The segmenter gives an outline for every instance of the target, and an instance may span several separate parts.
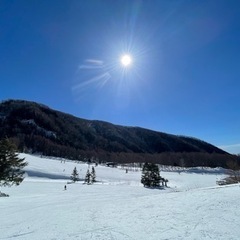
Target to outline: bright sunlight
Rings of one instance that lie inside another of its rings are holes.
[[[127,55],[123,55],[121,58],[121,64],[125,67],[127,67],[131,65],[132,61],[132,59],[130,55],[126,54]]]

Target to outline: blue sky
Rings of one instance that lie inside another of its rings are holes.
[[[107,121],[116,124],[130,126],[137,126],[169,133],[196,137],[211,143],[233,153],[240,153],[240,114],[239,107],[240,85],[240,0],[153,0],[149,1],[119,0],[63,0],[10,0],[0,0],[0,100],[13,99],[23,99],[43,103],[52,108],[83,118]],[[124,68],[119,61],[120,56],[125,53],[131,54],[133,61],[129,68]]]

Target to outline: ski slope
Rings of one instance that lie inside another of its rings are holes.
[[[29,165],[25,168],[27,175],[23,183],[19,187],[1,188],[2,192],[9,194],[10,198],[0,198],[0,239],[35,240],[74,240],[78,239],[109,240],[130,240],[193,239],[240,239],[239,225],[240,221],[240,211],[238,205],[240,197],[240,185],[233,185],[225,187],[216,186],[216,181],[224,177],[224,172],[220,169],[209,169],[203,171],[199,168],[179,173],[172,171],[162,171],[161,175],[169,180],[169,187],[164,190],[143,188],[140,182],[141,172],[126,172],[119,168],[111,168],[103,166],[95,167],[98,182],[93,185],[83,185],[82,181],[72,184],[67,184],[73,169],[76,166],[82,180],[88,168],[87,164],[68,161],[43,158],[20,153],[20,157],[25,157]],[[67,191],[63,190],[66,183]]]

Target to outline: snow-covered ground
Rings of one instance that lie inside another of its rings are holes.
[[[216,182],[225,176],[221,169],[206,170],[194,169],[180,173],[172,171],[162,171],[161,175],[169,180],[169,188],[162,190],[145,188],[140,184],[141,172],[126,172],[119,168],[111,168],[99,165],[95,168],[98,182],[93,185],[84,185],[80,182],[73,184],[67,184],[74,167],[76,166],[82,180],[88,168],[88,164],[81,164],[68,161],[48,159],[24,154],[19,155],[25,157],[29,164],[26,168],[27,177],[19,187],[1,188],[2,192],[9,194],[10,198],[4,197],[0,198],[0,239],[35,240],[74,240],[79,239],[108,240],[112,239],[131,240],[141,240],[149,239],[154,240],[171,239],[240,239],[240,210],[239,206],[240,192],[239,184],[223,187],[216,186]],[[67,190],[63,191],[66,183]]]

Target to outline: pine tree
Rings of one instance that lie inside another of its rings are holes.
[[[0,186],[5,186],[18,185],[23,181],[25,172],[23,170],[24,167],[27,166],[27,162],[23,161],[26,159],[22,158],[18,158],[18,154],[16,153],[16,149],[15,145],[10,142],[6,137],[5,139],[1,140],[0,143]]]
[[[75,166],[75,168],[73,170],[72,174],[70,178],[73,182],[79,181],[79,175],[77,170]]]
[[[152,187],[159,187],[160,185],[161,176],[160,178],[159,168],[158,165],[154,164],[153,163],[151,170],[152,168],[151,175],[152,183]]]
[[[145,163],[143,167],[142,172],[141,182],[144,186],[145,187],[159,187],[160,185],[161,175],[160,177],[159,169],[158,165],[151,163]]]
[[[147,186],[150,186],[151,185],[150,176],[149,167],[149,163],[145,163],[143,166],[142,171],[141,183],[145,186],[143,187]]]
[[[85,177],[85,183],[90,184],[91,184],[91,175],[89,170],[88,169]]]
[[[91,181],[92,183],[96,182],[96,174],[95,169],[96,168],[92,167],[91,176]]]

